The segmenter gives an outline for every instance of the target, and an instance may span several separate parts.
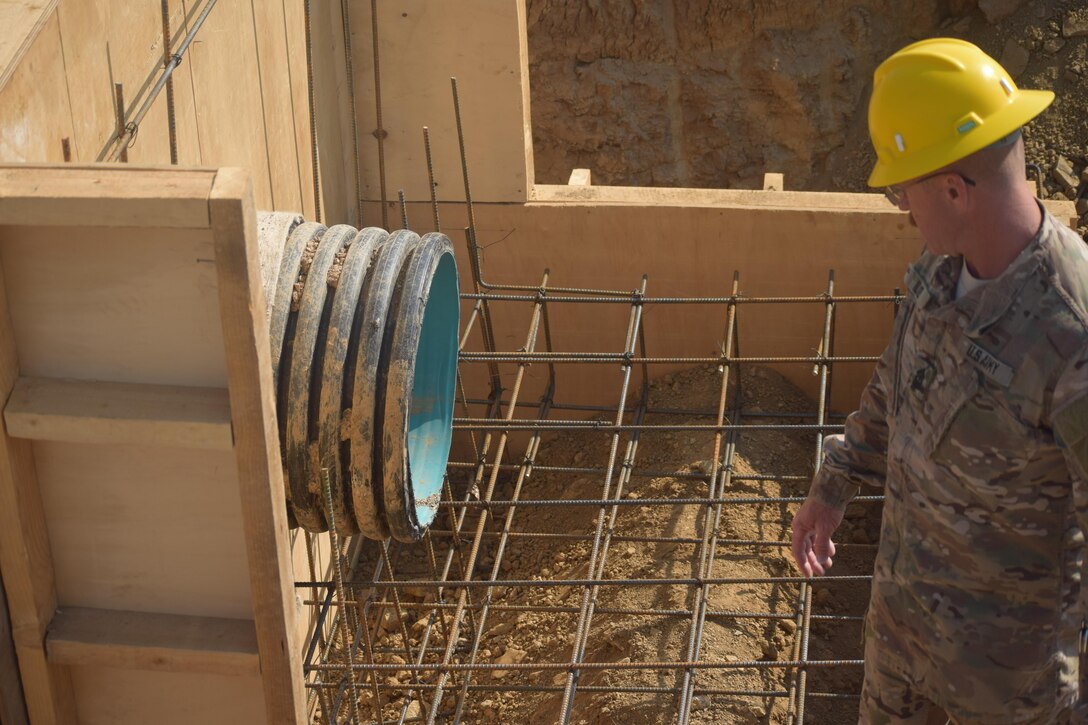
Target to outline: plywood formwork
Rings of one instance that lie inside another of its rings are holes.
[[[35,722],[298,722],[304,710],[297,620],[275,419],[264,299],[256,246],[256,217],[248,178],[243,170],[146,170],[93,167],[0,167],[0,328],[5,429],[0,439],[0,555],[29,717]]]
[[[300,4],[283,1],[254,3],[243,0],[213,0],[214,6],[173,74],[179,164],[244,167],[252,174],[256,202],[260,209],[301,211],[313,218],[314,204],[306,87],[306,53]],[[57,0],[3,4],[13,18],[0,34],[0,162],[58,162],[64,160],[62,141],[67,138],[72,162],[112,161],[116,135],[115,83],[123,83],[127,121],[131,119],[158,79],[164,62],[160,3],[133,3],[120,0]],[[164,90],[143,117],[127,154],[131,163],[170,164],[167,103]],[[172,49],[176,50],[210,0],[169,0]]]

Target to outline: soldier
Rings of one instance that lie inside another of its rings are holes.
[[[1024,181],[1024,147],[1019,128],[1051,104],[1053,92],[1019,90],[1002,67],[972,44],[953,39],[931,39],[901,49],[876,68],[868,126],[878,159],[868,184],[882,188],[920,231],[927,248],[905,275],[906,294],[889,343],[842,434],[825,440],[825,460],[793,522],[793,555],[804,576],[821,576],[832,565],[835,549],[830,537],[843,519],[843,509],[863,484],[884,487],[885,497],[881,534],[865,628],[865,676],[860,709],[860,723],[924,723],[939,707],[957,724],[1088,722],[1080,701],[1078,647],[1086,613],[1081,588],[1088,505],[1088,268],[1084,241],[1044,210]]]

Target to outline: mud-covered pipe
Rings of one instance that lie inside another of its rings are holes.
[[[419,540],[435,517],[451,442],[459,318],[458,276],[450,239],[439,233],[421,236],[408,230],[355,229],[342,224],[327,228],[291,214],[265,213],[259,214],[259,241],[263,282],[266,293],[278,421],[290,523],[315,533],[334,527],[341,534],[359,533],[377,539]],[[321,493],[321,471],[328,471],[333,493],[330,504]]]

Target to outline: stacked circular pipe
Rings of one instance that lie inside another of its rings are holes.
[[[260,214],[260,243],[263,281],[266,290],[280,438],[290,523],[313,533],[335,528],[341,535],[359,533],[375,539],[419,540],[436,515],[451,441],[459,320],[458,277],[450,240],[442,234],[336,226],[307,223],[294,214]],[[328,476],[332,497],[324,496],[323,477]]]

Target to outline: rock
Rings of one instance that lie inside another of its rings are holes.
[[[731,654],[727,654],[724,659],[728,662],[735,662],[739,661],[739,658],[735,655]]]
[[[1062,34],[1065,38],[1084,37],[1088,37],[1088,9],[1078,9],[1068,13],[1064,19],[1062,26]]]
[[[488,637],[491,638],[504,636],[513,631],[515,625],[511,622],[503,622],[492,627],[488,632]]]
[[[1065,46],[1065,41],[1059,37],[1052,37],[1043,42],[1042,49],[1049,54],[1054,54],[1061,50],[1061,48]]]
[[[690,705],[691,712],[697,711],[705,709],[711,705],[710,696],[706,695],[697,695],[692,698]]]
[[[1077,215],[1083,217],[1088,216],[1088,197],[1081,197],[1076,202],[1076,207],[1075,207]]]
[[[864,528],[858,527],[852,533],[850,537],[851,543],[858,544],[866,544],[870,543],[869,537]]]
[[[1024,0],[979,0],[979,7],[985,16],[988,22],[992,24],[997,23],[1015,12],[1021,5]]]
[[[971,23],[971,16],[966,16],[957,21],[951,26],[953,31],[958,34],[964,34],[970,29]]]
[[[778,626],[787,633],[792,635],[796,632],[797,626],[794,620],[787,619],[783,619],[778,621]]]
[[[527,651],[512,647],[507,647],[504,653],[499,657],[494,660],[495,664],[505,665],[512,664],[519,664],[524,661],[527,655]],[[508,670],[492,670],[492,679],[499,680],[503,679],[509,672]]]
[[[999,61],[1009,74],[1015,78],[1021,75],[1026,69],[1030,59],[1030,53],[1014,38],[1010,37],[1006,42]]]
[[[1051,170],[1051,178],[1057,182],[1067,194],[1075,195],[1078,184],[1078,180],[1074,173],[1071,162],[1063,156],[1059,155],[1054,165]]]
[[[380,627],[382,630],[389,631],[395,629],[399,624],[399,618],[395,609],[387,606],[382,612],[380,620]]]
[[[765,661],[777,661],[779,654],[778,650],[772,642],[764,642],[762,646],[762,652],[763,654],[762,659]]]
[[[819,588],[814,592],[813,599],[814,603],[818,605],[826,605],[830,600],[830,592],[825,588]]]

